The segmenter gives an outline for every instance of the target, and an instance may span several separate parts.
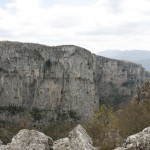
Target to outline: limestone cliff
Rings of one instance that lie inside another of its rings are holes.
[[[104,100],[109,103],[115,105],[120,103],[126,100],[129,100],[135,93],[137,87],[141,85],[150,77],[150,73],[146,72],[144,68],[140,65],[132,63],[125,61],[120,61],[103,57],[97,56],[96,59],[96,74],[95,78],[96,82],[96,88],[97,86],[98,93],[100,100]]]
[[[12,105],[21,106],[30,109],[34,107],[49,111],[48,116],[55,120],[64,119],[70,116],[75,119],[81,119],[83,120],[91,116],[94,110],[98,109],[99,105],[99,100],[106,100],[112,102],[127,99],[131,96],[136,86],[141,84],[149,77],[149,73],[146,72],[142,66],[122,61],[113,60],[95,55],[85,49],[75,46],[63,46],[51,47],[37,44],[13,42],[0,42],[0,106],[7,106]]]

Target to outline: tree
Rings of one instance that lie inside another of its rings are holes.
[[[87,130],[90,135],[94,140],[96,145],[102,145],[104,139],[106,138],[107,134],[108,133],[113,129],[115,130],[117,127],[117,119],[115,115],[115,113],[111,107],[104,104],[99,108],[98,112],[96,112],[92,119],[90,121],[88,125]]]

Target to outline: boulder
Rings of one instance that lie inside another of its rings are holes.
[[[81,125],[79,125],[69,133],[70,146],[72,150],[80,150],[78,149],[83,150],[92,150],[96,149],[92,146],[93,144],[93,142],[91,138],[86,131]]]
[[[53,141],[50,137],[47,136],[40,132],[34,130],[30,130],[24,129],[20,131],[19,132],[16,136],[13,137],[12,142],[4,146],[2,146],[1,145],[0,150],[50,150],[52,149]]]
[[[53,141],[50,137],[47,136],[40,132],[34,130],[30,130],[24,129],[20,131],[19,132],[16,136],[13,137],[12,142],[6,145],[2,145],[2,142],[0,142],[0,150],[95,150],[97,149],[92,146],[93,144],[93,142],[91,138],[86,131],[81,125],[79,125],[73,129],[69,134],[68,137],[60,139],[54,142]]]
[[[70,143],[69,138],[64,138],[57,140],[54,142],[53,149],[56,150],[70,150]]]
[[[127,138],[125,143],[124,146],[124,147],[117,148],[114,150],[150,150],[150,126],[148,127],[143,130],[143,131],[136,134],[132,135]]]
[[[127,150],[123,147],[118,147],[113,150]]]
[[[0,138],[0,146],[4,144],[3,143]]]
[[[1,140],[0,138],[0,150],[4,150],[4,146],[2,141]]]
[[[93,142],[91,138],[87,133],[85,129],[80,125],[77,126],[77,127],[72,130],[69,134],[68,138],[61,139],[54,142],[53,149],[56,150],[94,150],[97,149],[92,146],[93,144]]]

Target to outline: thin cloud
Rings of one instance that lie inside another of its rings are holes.
[[[117,26],[111,27],[107,27],[107,28],[105,27],[97,28],[93,30],[84,32],[79,32],[78,34],[89,36],[105,36],[110,35],[115,36],[113,35],[117,36],[138,35],[140,35],[138,34],[143,35],[144,33],[146,34],[149,30],[150,32],[150,21],[147,21],[143,22],[126,22],[121,24]],[[144,29],[146,30],[143,30]]]
[[[11,30],[0,29],[0,36],[4,38],[10,37],[13,38],[13,34]]]
[[[15,40],[26,42],[38,42],[42,44],[53,45],[72,44],[81,46],[86,48],[94,52],[101,50],[110,49],[150,49],[149,39],[150,37],[150,19],[149,15],[150,1],[148,0],[122,0],[124,1],[116,0],[86,0],[81,1],[77,0],[76,1],[70,0],[8,0],[0,4],[0,40]]]

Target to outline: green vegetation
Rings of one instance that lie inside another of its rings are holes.
[[[50,60],[49,59],[45,62],[45,66],[48,68],[51,68],[52,64]]]
[[[0,128],[0,139],[3,140],[4,144],[11,142],[11,138],[12,140],[13,134],[10,132],[9,132],[6,130],[2,128]]]
[[[41,120],[42,119],[42,115],[40,110],[37,108],[32,108],[31,115],[31,117],[35,120],[33,121]]]
[[[87,64],[89,69],[91,69],[93,66],[92,60],[88,60]]]
[[[15,120],[11,120],[11,123],[10,121],[6,122],[2,122],[4,123],[3,127],[0,121],[0,138],[4,143],[5,144],[9,143],[10,142],[11,142],[12,137],[18,133],[21,129],[30,129],[31,117],[30,115],[26,114],[21,117]]]
[[[77,112],[73,111],[74,110],[71,110],[67,111],[61,111],[63,112],[58,111],[57,114],[57,121],[67,121],[69,119],[73,121],[80,121],[81,117],[81,116],[78,115]]]
[[[56,122],[58,123],[54,122],[56,123],[50,123],[48,127],[46,127],[43,131],[46,135],[50,136],[53,140],[57,140],[61,138],[67,137],[69,132],[77,125],[77,123],[65,122]]]
[[[96,112],[92,119],[89,122],[85,127],[87,130],[87,131],[92,138],[94,142],[94,143],[96,146],[100,146],[104,148],[106,148],[107,144],[103,145],[105,144],[103,142],[106,137],[106,133],[107,135],[112,129],[116,129],[117,119],[116,115],[115,114],[115,113],[111,107],[104,104],[100,107],[100,108],[98,112]],[[114,148],[115,146],[116,141],[113,141],[111,140],[110,148]]]
[[[6,111],[10,113],[8,114],[15,115],[19,113],[23,113],[25,110],[25,108],[21,106],[17,106],[10,104],[12,105],[6,106],[0,106],[0,112],[6,112]]]
[[[81,119],[81,116],[78,115],[77,112],[76,112],[72,110],[71,110],[69,111],[68,112],[69,116],[73,121],[77,121]]]
[[[104,104],[101,106],[99,110],[93,117],[85,127],[92,138],[93,139],[95,146],[99,146],[103,148],[100,150],[112,150],[120,144],[122,143],[122,139],[124,139],[128,136],[136,133],[141,131],[145,128],[150,125],[150,118],[149,120],[150,112],[150,99],[147,99],[146,101],[140,102],[136,100],[127,103],[120,108],[120,110],[113,110],[113,108],[109,106]]]
[[[8,71],[3,68],[0,67],[0,74],[1,72],[8,73]]]
[[[82,76],[75,78],[81,81],[88,81],[88,79],[84,77],[80,77]]]
[[[45,78],[47,78],[47,72],[51,71],[52,63],[49,58],[44,64],[43,68],[44,66],[43,71],[44,75],[42,76]],[[49,78],[49,75],[48,76]]]

